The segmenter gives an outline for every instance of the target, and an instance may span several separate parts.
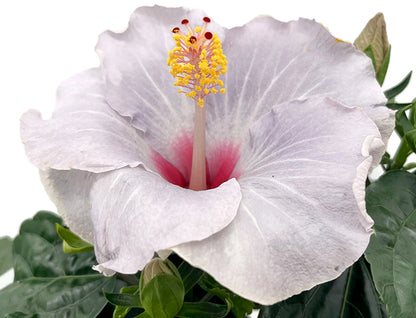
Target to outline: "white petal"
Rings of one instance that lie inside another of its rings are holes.
[[[322,26],[314,21],[303,19],[286,23],[280,22],[269,17],[259,17],[244,26],[227,30],[223,45],[223,49],[229,63],[227,72],[224,79],[226,95],[209,96],[207,102],[207,117],[208,135],[213,139],[228,136],[233,140],[248,140],[247,128],[275,105],[297,99],[304,99],[314,96],[322,96],[331,97],[346,105],[363,107],[364,111],[376,122],[385,142],[392,132],[394,124],[393,112],[384,107],[375,107],[375,105],[384,105],[386,100],[382,91],[376,80],[371,60],[361,52],[357,50],[350,44],[339,42]]]
[[[50,198],[56,206],[58,212],[62,217],[65,223],[72,231],[91,244],[94,242],[92,221],[90,215],[91,205],[89,193],[92,185],[100,175],[94,173],[76,170],[64,171],[60,171],[48,169],[44,171],[40,171],[41,180]]]
[[[159,176],[139,168],[125,168],[107,173],[95,183],[91,192],[92,204],[92,218],[94,226],[95,252],[100,265],[96,268],[106,274],[117,272],[130,274],[142,269],[151,258],[155,252],[186,242],[204,239],[219,231],[229,224],[235,217],[241,198],[240,188],[236,180],[232,179],[215,189],[204,191],[193,191],[170,184]]]
[[[181,8],[167,8],[156,6],[154,7],[143,7],[136,10],[131,17],[128,29],[123,33],[104,32],[100,37],[97,49],[101,59],[107,87],[107,100],[114,109],[122,115],[130,117],[134,126],[144,131],[149,144],[166,159],[177,167],[181,166],[175,154],[172,145],[178,138],[188,134],[192,137],[194,110],[194,101],[190,98],[177,92],[178,88],[172,84],[176,81],[170,73],[170,69],[167,63],[168,53],[175,46],[171,31],[174,26],[185,27],[179,24],[185,18],[189,20],[192,26],[202,25],[203,12],[196,10],[188,10]],[[209,31],[218,33],[220,37],[224,32],[216,23],[209,23]]]
[[[128,121],[109,107],[104,98],[104,86],[99,69],[91,69],[75,76],[64,82],[59,89],[56,109],[51,120],[42,120],[39,112],[35,110],[28,111],[21,117],[21,135],[29,160],[42,170],[49,168],[58,169],[77,169],[98,172],[106,171],[126,166],[136,166],[140,163],[145,163],[149,166],[149,148],[144,141],[143,133],[132,127]]]
[[[379,146],[383,146],[377,127],[360,108],[348,108],[329,99],[315,98],[278,105],[250,128],[249,148],[243,152],[238,167],[242,172],[239,182],[243,196],[237,216],[227,228],[205,240],[181,245],[172,249],[192,264],[205,270],[222,284],[242,296],[263,304],[272,304],[308,289],[320,283],[334,279],[362,255],[370,239],[372,221],[365,211],[364,191],[366,178],[372,159],[371,154],[380,152]]]

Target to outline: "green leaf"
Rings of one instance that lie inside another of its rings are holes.
[[[403,171],[391,171],[382,176],[379,180],[371,184],[367,189],[366,199],[368,212],[375,222],[374,228],[375,233],[371,238],[369,246],[365,254],[370,264],[376,287],[387,307],[388,314],[393,318],[407,318],[416,317],[416,207],[416,175]]]
[[[230,306],[211,303],[206,302],[194,303],[189,303],[185,302],[181,310],[177,315],[177,317],[182,318],[221,318],[226,316],[229,312],[229,308]]]
[[[380,68],[376,75],[378,83],[382,86],[384,82],[385,76],[386,76],[390,60],[391,52],[391,46],[390,44],[387,52],[382,63],[381,64]]]
[[[20,229],[20,233],[15,239],[13,243],[13,263],[15,274],[15,281],[31,277],[55,277],[69,275],[77,275],[92,274],[96,273],[91,266],[96,263],[95,256],[92,252],[87,253],[67,255],[63,251],[61,246],[62,242],[56,232],[56,223],[60,224],[62,221],[55,215],[49,212],[42,211],[34,216],[34,218],[23,222]]]
[[[15,273],[15,283],[11,284],[0,292],[0,317],[39,317],[43,318],[56,317],[96,317],[108,303],[102,293],[103,288],[112,293],[117,280],[99,275],[92,269],[92,265],[96,263],[94,253],[90,252],[79,254],[65,254],[62,249],[62,241],[56,233],[55,224],[62,224],[62,220],[57,216],[49,212],[41,211],[31,219],[23,222],[19,234],[13,241],[13,262]]]
[[[120,291],[121,294],[130,296],[139,297],[138,302],[133,304],[133,302],[123,302],[113,299],[114,303],[106,297],[109,301],[113,303],[116,307],[113,314],[113,318],[123,318],[130,312],[132,308],[141,308],[143,307],[140,300],[140,290],[139,286],[126,286],[128,287],[123,287]],[[138,301],[135,298],[134,301]],[[116,303],[119,302],[119,304]],[[137,307],[134,306],[137,305]]]
[[[73,253],[86,252],[93,251],[94,247],[90,244],[86,242],[79,237],[71,231],[57,223],[56,225],[56,229],[57,233],[59,236],[63,241],[63,249],[65,253],[69,254]]]
[[[412,103],[400,103],[390,102],[386,104],[386,108],[387,107],[393,110],[399,110],[405,107],[407,107]]]
[[[416,153],[416,129],[412,129],[414,130],[408,131],[405,135],[406,140],[408,144],[408,145],[413,152]]]
[[[12,252],[12,245],[13,241],[10,237],[6,236],[0,238],[0,275],[4,274],[7,271],[11,268],[12,268],[13,263]]]
[[[396,127],[395,128],[400,137],[404,137],[404,136],[407,132],[412,130],[415,128],[410,121],[407,116],[406,113],[407,110],[413,108],[411,107],[415,107],[416,103],[411,103],[405,107],[397,111],[395,115],[395,123]]]
[[[204,273],[203,271],[197,268],[193,267],[189,264],[187,262],[183,261],[179,267],[178,270],[182,278],[185,290],[185,294],[187,294],[199,281],[202,277]]]
[[[168,274],[159,274],[151,279],[143,288],[141,292],[141,301],[146,313],[155,318],[173,318],[179,312],[182,307],[184,299],[184,287],[182,281],[176,276]]]
[[[107,302],[102,295],[102,289],[111,290],[115,287],[115,278],[108,278],[101,275],[87,275],[85,276],[72,276],[49,278],[41,278],[35,277],[11,284],[4,289],[0,291],[0,318],[13,313],[14,317],[22,317],[15,314],[17,313],[44,318],[61,317],[73,318],[86,317],[95,317],[103,308]]]
[[[358,318],[387,318],[386,314],[375,289],[369,272],[365,260],[361,259],[348,269],[337,279],[317,286],[308,291],[303,292],[288,299],[271,306],[263,306],[259,314],[259,318],[286,318],[321,317]]]
[[[23,233],[16,237],[13,243],[15,281],[16,281],[31,277],[56,277],[65,275],[65,271],[62,265],[62,258],[58,251],[56,250],[55,245],[49,242],[40,236],[32,233]]]
[[[242,318],[246,317],[246,313],[249,314],[251,313],[254,307],[254,303],[239,296],[222,286],[217,282],[213,278],[206,273],[198,284],[205,290],[221,299],[226,303],[230,303],[232,312],[236,318]]]
[[[408,85],[410,81],[412,75],[412,71],[410,71],[407,75],[400,83],[389,89],[384,92],[385,95],[388,100],[390,100],[394,98],[402,92]]]
[[[374,69],[376,69],[376,63],[375,59],[374,52],[371,45],[370,45],[364,49],[363,52],[371,59]]]
[[[124,292],[120,293],[104,293],[104,295],[109,302],[116,306],[121,306],[139,308],[143,308],[140,300],[140,296],[138,292],[140,287],[136,286],[129,286],[130,288],[134,287],[134,289],[135,293],[128,293]]]
[[[55,223],[62,224],[62,220],[55,214],[51,212],[45,211],[40,211],[31,219],[25,220],[21,225],[20,230],[20,234],[27,233],[32,233],[44,238],[47,241],[51,243],[58,243],[62,240],[56,235]]]

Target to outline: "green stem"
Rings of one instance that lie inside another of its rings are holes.
[[[402,137],[400,145],[392,161],[391,168],[393,170],[402,168],[411,152],[411,151],[410,147],[409,147],[405,137]]]

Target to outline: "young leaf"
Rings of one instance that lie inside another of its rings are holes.
[[[134,308],[142,308],[142,306],[139,295],[122,293],[121,294],[115,293],[106,293],[105,291],[104,295],[107,300],[112,304],[116,306],[120,306]]]
[[[390,100],[394,98],[402,92],[408,85],[410,81],[412,75],[412,71],[410,71],[407,75],[400,83],[393,87],[385,91],[384,93],[387,99]]]
[[[57,233],[59,236],[63,241],[63,249],[65,253],[69,254],[73,253],[86,252],[93,251],[94,247],[90,244],[86,242],[79,237],[71,231],[57,223],[56,225],[56,229]]]
[[[286,318],[321,317],[338,317],[343,318],[356,317],[387,318],[384,308],[375,289],[369,272],[365,260],[361,259],[348,269],[337,279],[317,286],[307,291],[271,306],[263,306],[259,314],[259,318]]]
[[[7,271],[11,268],[13,263],[12,254],[12,244],[13,240],[10,237],[6,236],[0,238],[0,275],[4,274]]]
[[[386,305],[390,317],[395,318],[416,317],[416,286],[415,282],[416,274],[416,191],[416,175],[403,171],[390,171],[384,175],[377,181],[371,184],[367,189],[366,199],[368,212],[375,222],[374,228],[375,233],[371,238],[369,246],[365,254],[370,264],[376,287]]]

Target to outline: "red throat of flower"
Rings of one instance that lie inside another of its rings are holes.
[[[210,21],[209,17],[204,17],[202,27],[191,28],[187,19],[182,20],[182,24],[186,27],[187,33],[183,33],[179,27],[172,28],[173,37],[175,41],[175,48],[169,52],[169,56],[167,64],[171,67],[171,73],[176,80],[174,85],[182,88],[178,91],[195,100],[195,122],[193,140],[192,167],[189,188],[193,190],[207,190],[206,177],[205,130],[205,117],[204,98],[211,93],[215,94],[219,91],[224,94],[223,82],[219,79],[220,74],[225,74],[227,62],[222,50],[221,42],[218,38],[216,34],[206,31],[207,25]]]

